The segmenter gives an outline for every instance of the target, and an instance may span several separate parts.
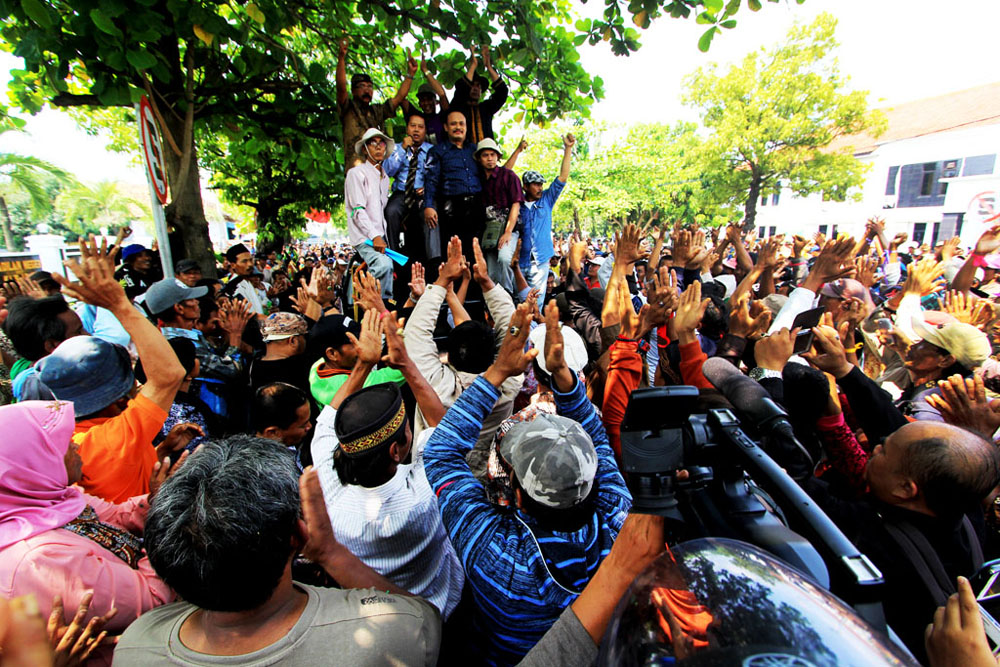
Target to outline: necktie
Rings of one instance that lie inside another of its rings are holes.
[[[418,148],[413,148],[409,161],[409,165],[406,179],[404,197],[404,204],[407,209],[413,208],[417,202],[417,196],[415,190],[415,178],[417,171],[417,164],[419,153]]]

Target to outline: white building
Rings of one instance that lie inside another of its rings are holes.
[[[945,95],[919,100],[884,109],[889,128],[878,139],[863,135],[844,138],[835,142],[834,147],[850,146],[858,160],[870,165],[859,202],[825,202],[819,194],[801,198],[784,189],[779,195],[763,198],[757,209],[756,224],[761,235],[780,233],[807,235],[846,232],[856,237],[864,233],[865,220],[875,216],[885,219],[887,238],[904,231],[912,241],[931,244],[959,235],[966,246],[974,243],[992,216],[1000,212],[1000,173],[995,162],[1000,150],[1000,82]]]

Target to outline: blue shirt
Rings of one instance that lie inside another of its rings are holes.
[[[383,172],[394,179],[392,187],[393,191],[405,192],[406,184],[409,172],[409,162],[414,148],[404,149],[398,143],[394,152],[383,161],[382,166]],[[416,150],[418,151],[417,164],[417,171],[414,183],[414,189],[424,188],[424,181],[427,157],[432,145],[425,140]]]
[[[473,628],[489,664],[516,664],[541,638],[568,605],[578,596],[560,587],[549,574],[532,533],[542,534],[531,515],[490,504],[481,483],[476,479],[464,457],[476,443],[484,418],[490,413],[500,394],[499,390],[480,376],[462,393],[443,418],[424,449],[425,474],[437,498],[443,522],[464,569],[473,595]],[[632,499],[617,466],[603,426],[586,394],[584,385],[579,380],[568,394],[554,393],[558,413],[581,424],[594,443],[599,462],[594,481],[596,495],[594,515],[581,529],[571,532],[553,532],[541,540],[549,547],[575,552],[575,558],[552,564],[575,591],[582,590],[608,553],[628,513]]]
[[[436,208],[437,197],[469,195],[481,192],[482,188],[479,178],[479,166],[474,158],[475,144],[467,143],[460,149],[450,142],[434,145],[429,152],[426,162],[424,181],[425,197],[424,208]]]
[[[519,259],[520,266],[525,268],[530,265],[532,253],[538,263],[547,263],[555,253],[552,238],[552,208],[566,184],[557,178],[543,192],[540,198],[533,203],[525,202],[520,209],[520,219],[523,231],[522,236],[522,244]]]

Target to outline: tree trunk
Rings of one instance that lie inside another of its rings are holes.
[[[0,195],[0,223],[2,223],[4,240],[7,250],[12,251],[16,250],[13,239],[12,223],[6,202],[4,197]]]
[[[760,196],[761,185],[762,177],[753,169],[752,173],[749,192],[745,205],[745,216],[742,228],[742,232],[750,232],[755,228],[756,210]]]
[[[581,227],[578,208],[574,205],[573,212],[574,231],[578,237],[582,238]]]
[[[172,227],[179,233],[181,241],[176,247],[180,248],[184,255],[172,257],[175,263],[182,258],[191,258],[198,262],[205,277],[216,277],[215,257],[208,231],[208,225],[204,210],[200,187],[200,176],[197,161],[197,145],[193,144],[189,159],[187,174],[184,182],[180,184],[179,179],[183,159],[168,147],[164,145],[164,153],[168,171],[171,201],[164,211],[168,228]],[[175,137],[183,137],[184,121],[166,112],[163,119],[168,131]]]

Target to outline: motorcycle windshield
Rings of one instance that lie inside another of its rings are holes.
[[[771,555],[745,542],[711,537],[682,543],[660,558],[635,580],[620,602],[602,643],[600,665],[740,665],[744,667],[852,665],[866,666],[917,664],[908,654],[872,628],[847,605]]]

